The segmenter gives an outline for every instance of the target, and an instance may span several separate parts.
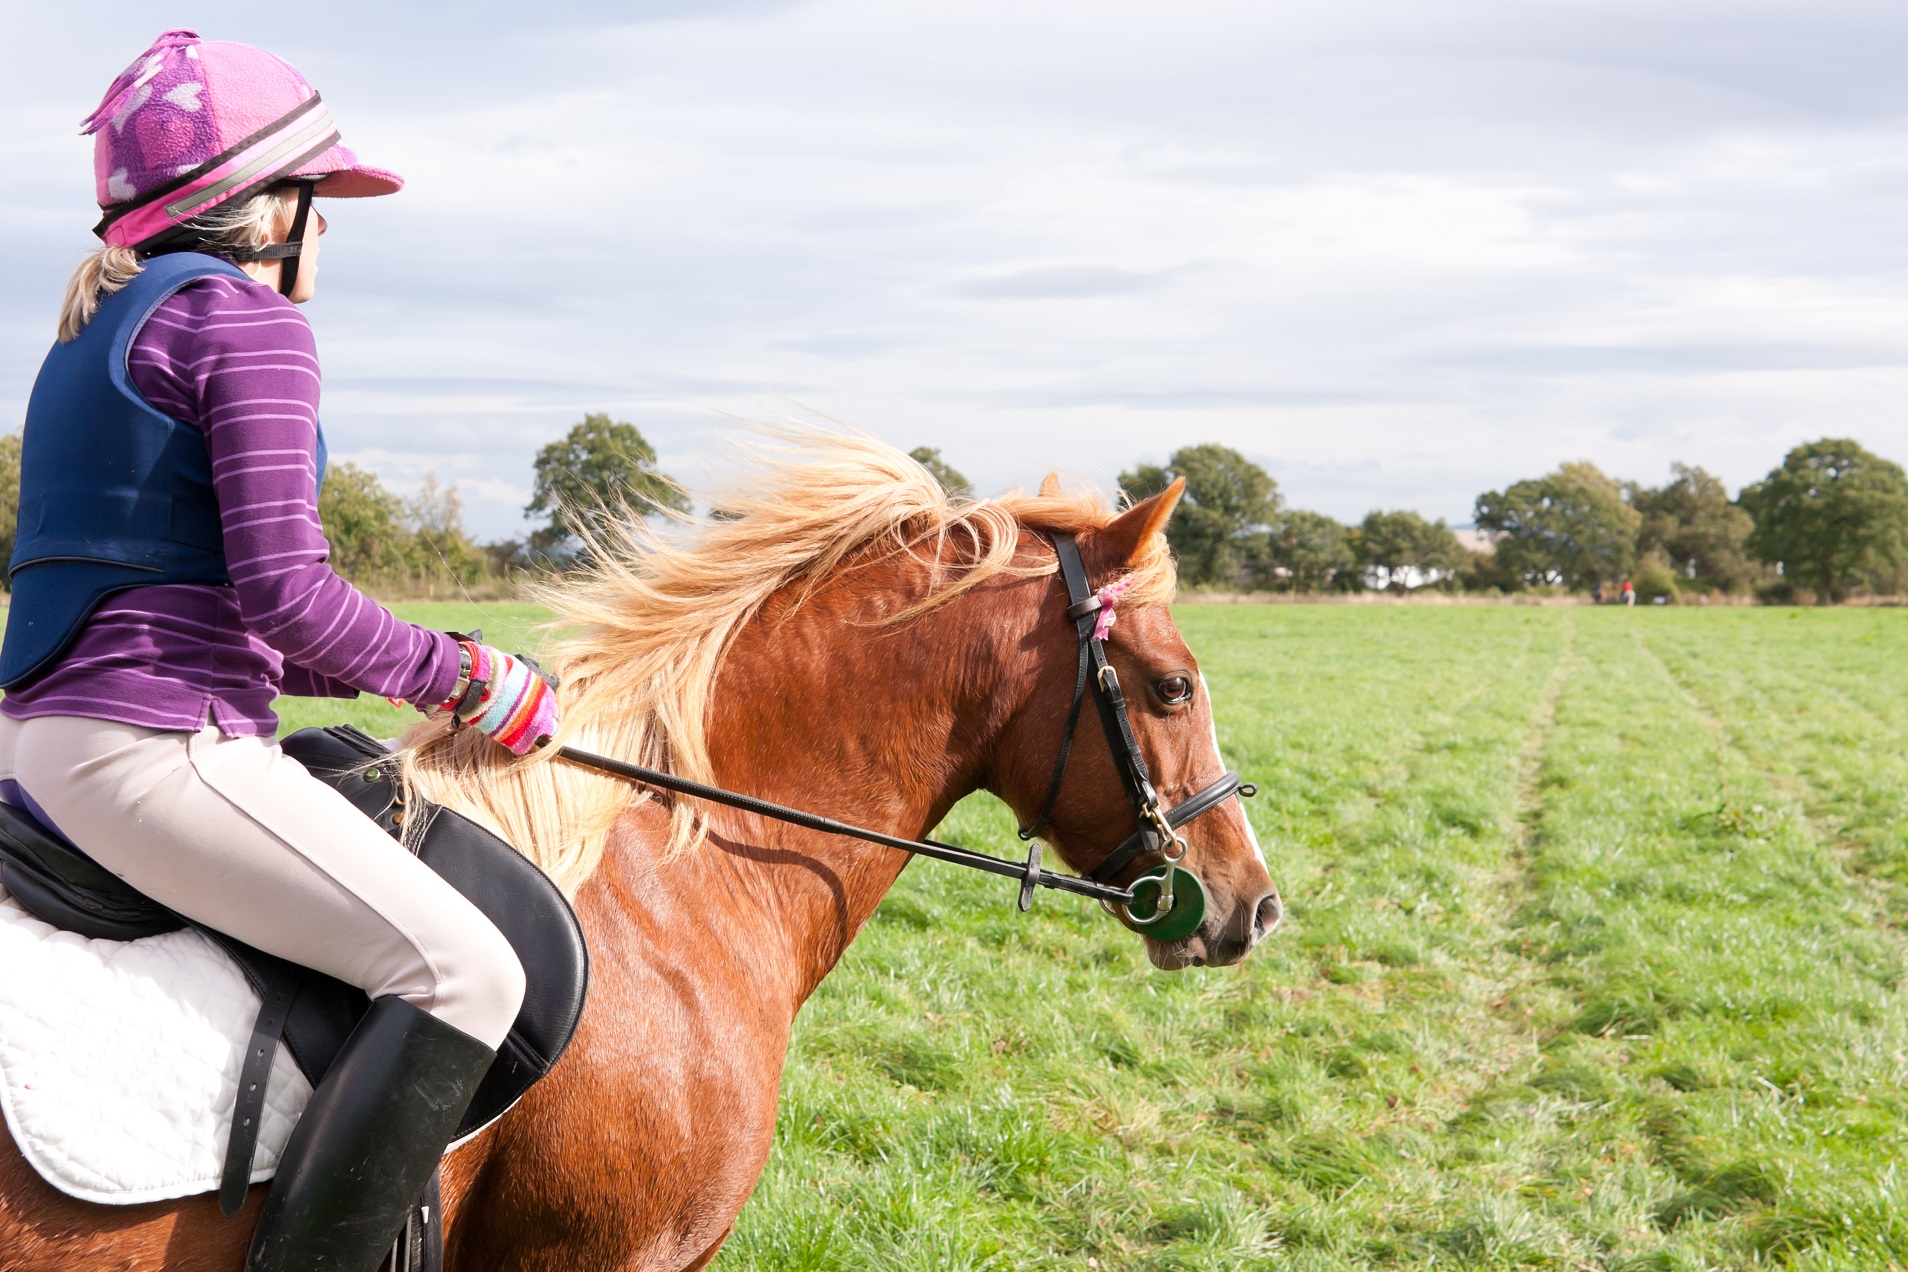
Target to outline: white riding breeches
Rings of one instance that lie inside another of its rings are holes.
[[[223,736],[214,726],[187,734],[68,715],[21,720],[0,717],[0,779],[16,782],[40,814],[91,858],[141,892],[182,915],[261,949],[357,986],[373,997],[397,996],[495,1049],[507,1034],[524,997],[524,973],[511,946],[480,911],[349,803],[267,739]]]

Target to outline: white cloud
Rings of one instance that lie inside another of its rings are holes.
[[[793,400],[911,444],[935,444],[985,488],[1030,481],[1056,466],[1108,481],[1123,467],[1205,439],[1234,444],[1274,469],[1292,499],[1344,516],[1401,505],[1462,521],[1476,493],[1580,456],[1649,481],[1683,458],[1743,483],[1805,437],[1845,433],[1908,460],[1899,400],[1908,372],[1908,146],[1908,12],[1897,5],[1796,0],[1267,4],[1246,0],[898,6],[873,0],[627,6],[571,1],[529,8],[486,3],[450,11],[341,2],[321,25],[236,4],[204,4],[203,32],[272,46],[318,82],[355,149],[411,178],[404,196],[336,207],[314,319],[327,365],[326,424],[338,454],[366,457],[407,489],[430,470],[460,485],[484,533],[515,530],[536,448],[592,409],[635,420],[685,475],[710,455],[725,418]],[[86,241],[91,166],[71,126],[154,32],[142,6],[106,3],[83,12],[41,6],[14,16],[15,37],[42,52],[0,91],[14,125],[0,140],[0,222],[21,264],[0,286],[0,409],[19,417],[65,270]]]

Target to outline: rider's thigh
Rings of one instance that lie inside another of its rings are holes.
[[[79,848],[147,895],[197,922],[360,987],[373,997],[396,995],[493,1047],[507,1034],[523,998],[523,970],[507,941],[474,906],[327,786],[267,740],[223,737],[214,727],[190,735],[65,716],[22,721],[13,739],[13,770],[28,795]]]

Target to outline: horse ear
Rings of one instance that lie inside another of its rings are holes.
[[[1062,491],[1057,471],[1050,471],[1041,482],[1038,492],[1039,497],[1046,498],[1060,497]]]
[[[1155,536],[1162,533],[1185,488],[1185,477],[1179,477],[1163,491],[1133,506],[1096,534],[1096,538],[1105,545],[1107,559],[1127,564],[1135,563]]]

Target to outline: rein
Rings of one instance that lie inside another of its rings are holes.
[[[1162,807],[1132,728],[1117,673],[1106,658],[1104,642],[1114,618],[1113,605],[1126,588],[1121,582],[1093,591],[1073,536],[1055,531],[1053,542],[1070,603],[1065,613],[1078,635],[1078,672],[1055,767],[1038,815],[1017,833],[1031,848],[1024,864],[933,840],[894,836],[570,746],[558,748],[558,758],[623,779],[825,833],[857,839],[1020,881],[1018,909],[1029,911],[1037,886],[1093,898],[1134,930],[1168,941],[1190,936],[1204,916],[1204,889],[1195,873],[1180,865],[1188,845],[1177,829],[1236,795],[1251,797],[1257,789],[1230,771],[1173,808]],[[1061,790],[1082,709],[1089,688],[1123,784],[1141,825],[1082,877],[1044,870],[1039,832],[1046,827]],[[1110,881],[1136,859],[1156,854],[1164,864],[1124,888]]]
[[[854,838],[954,864],[1022,880],[1021,909],[1028,909],[1035,886],[1070,892],[1107,903],[1124,905],[1134,900],[1131,890],[1039,868],[1039,846],[1035,847],[1025,865],[934,840],[912,840],[844,823],[833,819],[565,745],[556,752],[559,758],[640,784],[653,786],[821,832]]]

